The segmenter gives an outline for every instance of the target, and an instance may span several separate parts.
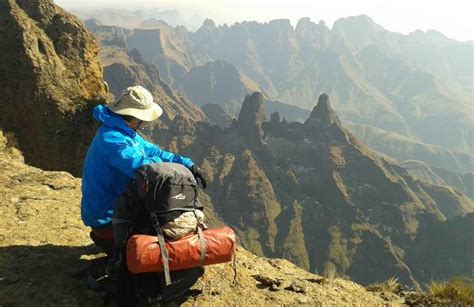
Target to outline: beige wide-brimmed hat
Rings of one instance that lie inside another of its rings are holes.
[[[161,107],[153,101],[153,97],[151,93],[147,90],[141,86],[134,86],[126,89],[122,94],[119,100],[116,102],[108,105],[109,109],[116,114],[132,116],[143,121],[152,121],[158,118],[162,115],[163,111]]]

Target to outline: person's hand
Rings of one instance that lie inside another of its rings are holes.
[[[194,165],[193,165],[190,169],[197,182],[199,177],[201,184],[204,190],[205,189],[207,188],[207,182],[203,175],[202,174],[201,170],[198,166]]]

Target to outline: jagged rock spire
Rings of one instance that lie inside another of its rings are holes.
[[[304,124],[308,124],[315,125],[313,124],[321,125],[325,125],[340,124],[339,118],[337,116],[330,104],[329,96],[325,92],[319,96],[317,105],[313,109],[310,116]]]
[[[275,111],[275,112],[271,114],[270,122],[273,123],[278,123],[278,125],[281,121],[281,117],[278,111]]]
[[[254,92],[253,94],[247,95],[242,105],[237,122],[237,127],[238,131],[250,141],[258,143],[262,143],[262,138],[264,133],[262,127],[262,122],[265,121],[265,116],[264,109],[263,105],[264,101],[263,95],[259,92]]]

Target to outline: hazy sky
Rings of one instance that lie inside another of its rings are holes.
[[[139,8],[150,6],[166,9],[175,8],[181,11],[187,18],[191,11],[205,18],[213,18],[218,24],[225,23],[231,24],[236,21],[249,20],[266,21],[278,18],[289,18],[294,25],[300,17],[310,17],[314,22],[324,19],[330,27],[336,19],[353,15],[367,14],[377,23],[389,30],[406,34],[417,29],[426,30],[435,29],[440,31],[449,37],[461,40],[474,40],[474,0],[352,0],[251,0],[142,0],[138,1],[124,0],[55,0],[56,3],[66,8],[102,7]]]

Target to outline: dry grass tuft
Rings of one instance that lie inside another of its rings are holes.
[[[324,271],[323,276],[327,279],[331,281],[336,279],[338,276],[337,271],[335,267],[336,266],[328,266]]]
[[[380,283],[374,283],[368,286],[367,285],[367,290],[373,292],[389,292],[393,293],[398,294],[402,291],[403,287],[402,286],[398,281],[398,277],[392,277],[390,278],[384,282]]]
[[[429,295],[443,300],[447,300],[454,304],[459,304],[463,305],[474,306],[474,280],[469,279],[459,277],[461,278],[455,278],[447,282],[442,282],[432,281],[428,288]]]

